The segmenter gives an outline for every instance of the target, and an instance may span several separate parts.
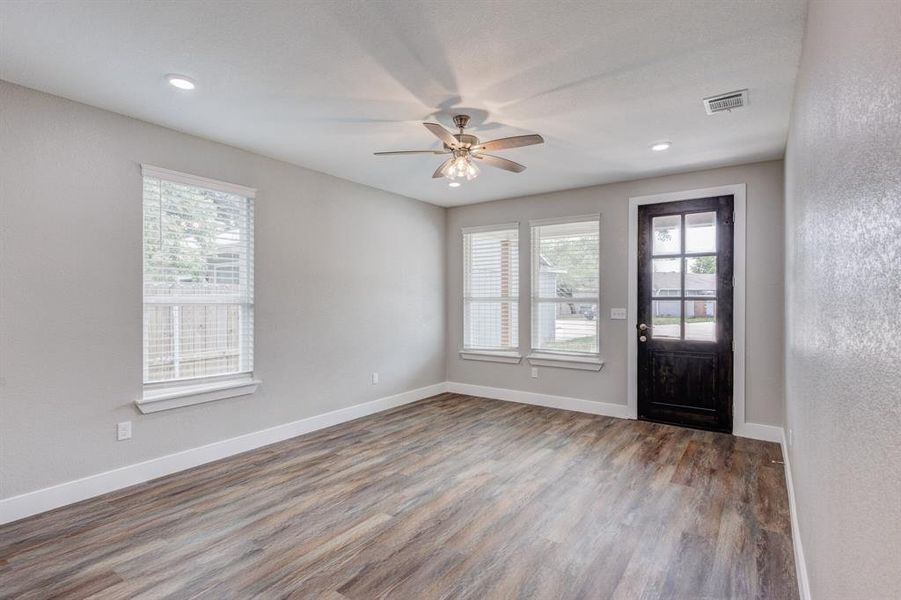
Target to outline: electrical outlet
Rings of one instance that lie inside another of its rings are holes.
[[[538,378],[538,367],[532,367],[531,370],[531,377],[534,378]]]
[[[121,441],[131,439],[132,435],[132,421],[125,421],[117,424],[117,441]]]
[[[371,375],[371,383],[374,385],[379,383],[379,373],[374,371]]]

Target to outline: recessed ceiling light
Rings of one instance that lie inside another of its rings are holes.
[[[182,90],[193,90],[196,86],[195,82],[186,76],[174,74],[170,74],[165,77],[170,84],[171,85]]]
[[[447,185],[452,188],[460,187],[462,183],[458,182],[451,182]]]
[[[651,151],[659,152],[667,150],[671,147],[672,143],[669,141],[661,141],[651,145]]]

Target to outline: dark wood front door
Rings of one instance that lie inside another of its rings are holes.
[[[635,333],[638,337],[638,414],[641,419],[727,432],[732,430],[733,306],[733,196],[722,196],[641,206],[638,212],[638,322]]]

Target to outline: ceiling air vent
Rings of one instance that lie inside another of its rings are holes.
[[[708,115],[720,112],[730,111],[748,105],[748,89],[743,90],[736,91],[705,98],[703,101],[705,109]]]

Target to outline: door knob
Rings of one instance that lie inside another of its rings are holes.
[[[637,324],[637,329],[642,333],[639,337],[639,341],[643,343],[647,341],[647,336],[643,334],[648,330],[648,326],[646,324],[642,323],[638,325]]]

